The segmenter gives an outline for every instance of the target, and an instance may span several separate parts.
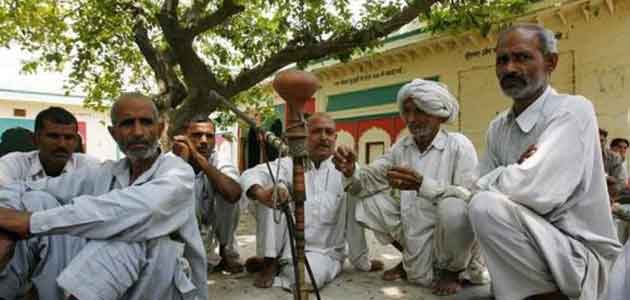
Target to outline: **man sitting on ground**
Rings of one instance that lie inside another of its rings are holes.
[[[368,259],[368,249],[363,230],[354,219],[354,201],[344,192],[341,173],[335,169],[332,160],[336,139],[335,123],[331,117],[322,113],[316,113],[309,118],[307,124],[308,136],[306,146],[308,152],[310,168],[305,172],[306,200],[304,205],[305,225],[306,256],[313,271],[316,284],[320,289],[339,275],[346,257],[346,246],[349,246],[349,259],[356,268],[362,271],[375,271],[383,269],[382,261]],[[249,198],[256,201],[257,239],[257,257],[248,259],[246,266],[248,270],[261,270],[256,276],[255,285],[260,288],[272,287],[277,274],[277,285],[289,290],[294,281],[290,258],[289,238],[285,216],[279,216],[280,223],[274,222],[274,209],[272,180],[265,163],[244,172],[241,178],[241,185]],[[291,185],[293,165],[291,158],[281,158],[271,162],[271,169],[274,173],[280,163],[279,175],[273,175],[277,181]],[[283,189],[283,194],[289,193]]]

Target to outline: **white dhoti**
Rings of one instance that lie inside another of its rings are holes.
[[[357,221],[366,227],[374,231],[376,237],[382,244],[388,244],[397,240],[404,248],[402,261],[409,281],[428,287],[435,280],[434,268],[456,272],[462,272],[463,278],[479,284],[487,282],[487,277],[475,239],[474,233],[468,220],[467,203],[461,199],[453,198],[446,198],[435,204],[420,198],[401,202],[384,193],[380,193],[360,200],[357,205],[356,215]]]
[[[15,299],[16,292],[31,281],[37,289],[40,299],[53,300],[66,299],[66,294],[73,295],[82,300],[92,300],[187,299],[186,295],[196,288],[190,281],[190,265],[182,257],[184,250],[184,244],[173,241],[168,237],[142,242],[129,242],[87,240],[67,235],[35,236],[25,241],[19,241],[12,261],[0,274],[0,299]],[[61,206],[55,198],[44,192],[26,192],[19,203],[2,203],[3,206],[24,209],[32,212]]]
[[[221,245],[225,245],[225,255],[231,258],[237,259],[240,257],[238,243],[236,237],[236,232],[240,218],[240,207],[238,203],[230,203],[226,201],[222,197],[216,196],[210,208],[210,223],[208,227],[202,226],[202,234],[207,251],[208,257],[208,264],[214,266],[218,265],[222,258],[214,251]]]
[[[256,233],[257,255],[259,256],[276,258],[279,260],[280,268],[278,275],[274,279],[273,286],[282,288],[290,291],[294,282],[294,272],[291,253],[289,235],[285,216],[281,215],[277,224],[274,220],[274,210],[255,202],[256,212],[257,229]],[[341,261],[328,255],[321,253],[307,250],[305,254],[313,273],[318,288],[322,288],[337,277],[341,273],[342,267]],[[311,282],[309,274],[305,273],[307,283]]]
[[[327,284],[333,281],[342,271],[342,265],[340,261],[322,253],[309,251],[310,252],[306,252],[306,257],[312,270],[313,276],[319,290]],[[274,286],[282,288],[286,290],[292,290],[295,281],[294,278],[294,269],[292,263],[288,260],[282,261],[279,275],[274,280]],[[311,284],[311,279],[308,273],[305,273],[306,284]]]
[[[608,292],[608,300],[625,300],[630,299],[630,243],[626,243],[623,248],[623,252],[619,255],[613,266],[610,274],[610,278]]]
[[[605,281],[608,269],[602,265],[595,254],[580,242],[563,233],[545,219],[524,206],[510,201],[505,195],[493,192],[480,192],[473,197],[469,210],[471,222],[485,257],[488,269],[492,275],[494,297],[499,300],[523,299],[530,296],[547,293],[559,290],[571,299],[598,299],[598,285]]]

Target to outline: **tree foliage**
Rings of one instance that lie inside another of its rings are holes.
[[[153,94],[159,109],[170,115],[174,128],[193,114],[208,113],[221,108],[220,97],[240,104],[269,103],[270,99],[256,85],[281,69],[296,63],[302,67],[310,61],[331,57],[346,59],[355,51],[373,48],[380,40],[421,16],[427,18],[430,30],[437,31],[458,27],[476,26],[481,19],[519,12],[529,0],[500,0],[443,1],[437,5],[438,0],[366,0],[356,14],[356,0],[139,0],[0,0],[0,46],[17,46],[36,56],[23,64],[23,71],[31,73],[41,70],[71,70],[64,86],[69,90],[83,90],[87,96],[85,104],[93,108],[103,108],[123,90],[140,90]]]

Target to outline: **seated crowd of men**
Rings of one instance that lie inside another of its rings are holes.
[[[496,73],[500,88],[513,102],[510,108],[496,117],[489,125],[485,155],[479,161],[471,140],[459,133],[448,132],[441,125],[458,117],[459,103],[444,84],[415,78],[397,93],[397,106],[410,134],[398,140],[388,152],[366,166],[358,166],[354,148],[336,144],[335,120],[325,113],[314,113],[307,121],[306,149],[310,161],[305,173],[305,248],[316,285],[321,288],[339,276],[347,257],[357,271],[372,272],[384,269],[384,262],[370,258],[364,230],[371,230],[379,242],[399,249],[403,260],[382,274],[385,281],[400,279],[431,289],[435,295],[456,295],[464,284],[491,284],[494,297],[501,300],[538,299],[628,299],[630,288],[623,284],[627,267],[614,262],[622,250],[611,211],[617,188],[621,191],[628,181],[617,165],[628,146],[627,140],[619,139],[606,151],[605,135],[599,132],[594,107],[585,97],[557,93],[548,82],[558,62],[557,42],[552,32],[537,25],[521,24],[502,31],[496,44]],[[77,119],[62,108],[50,107],[36,117],[34,139],[37,151],[12,153],[0,158],[0,299],[78,299],[82,300],[149,299],[208,299],[207,271],[220,270],[234,273],[243,272],[236,236],[241,201],[252,200],[256,220],[256,255],[245,262],[247,270],[255,273],[255,286],[291,289],[294,282],[287,219],[278,212],[277,201],[285,201],[293,183],[292,160],[286,157],[246,170],[241,176],[231,160],[215,152],[215,127],[208,117],[190,119],[172,140],[172,151],[164,154],[158,145],[164,126],[152,99],[136,92],[121,95],[111,109],[110,134],[126,157],[114,162],[102,162],[77,152]]]

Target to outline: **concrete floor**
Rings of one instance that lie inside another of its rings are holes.
[[[334,281],[321,291],[322,299],[373,300],[386,299],[440,300],[445,299],[465,300],[480,299],[489,299],[489,286],[473,286],[464,288],[460,293],[454,296],[440,297],[431,295],[430,290],[411,285],[403,281],[385,282],[381,280],[382,272],[372,273],[356,272],[349,262],[345,262],[343,273]],[[210,299],[231,299],[235,300],[254,299],[259,300],[294,299],[291,294],[279,288],[259,289],[253,286],[254,275],[246,273],[233,275],[218,273],[209,274],[208,286],[210,293]],[[241,217],[241,223],[237,234],[243,262],[247,257],[255,255],[255,222],[253,216],[244,211]],[[392,267],[400,261],[400,255],[393,247],[380,245],[368,231],[371,257],[384,260],[386,268]],[[314,293],[309,299],[316,299]]]

